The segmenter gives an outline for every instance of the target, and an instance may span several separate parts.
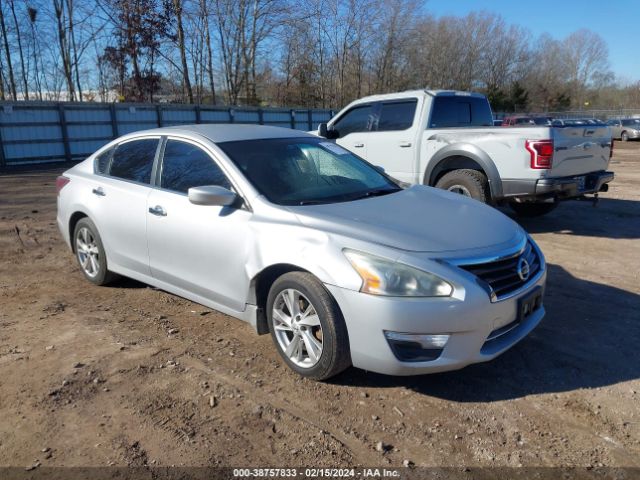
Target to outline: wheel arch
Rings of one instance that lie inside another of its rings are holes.
[[[474,145],[468,144],[455,144],[443,148],[436,153],[432,158],[426,168],[423,179],[423,184],[431,186],[434,186],[440,177],[449,171],[460,169],[472,169],[481,171],[487,178],[489,185],[490,194],[492,199],[499,199],[503,196],[501,179],[498,171],[493,161],[486,152]]]
[[[76,211],[70,216],[68,224],[70,244],[73,253],[76,253],[75,248],[74,233],[77,223],[83,218],[90,218],[85,212],[81,211]]]
[[[256,330],[259,335],[269,334],[266,311],[267,298],[271,287],[277,278],[287,273],[296,271],[314,274],[307,270],[296,265],[285,263],[278,263],[267,266],[255,275],[250,282],[249,295],[249,302],[253,303],[257,306],[256,321]]]

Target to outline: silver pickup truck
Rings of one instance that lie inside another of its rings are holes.
[[[370,96],[352,102],[327,123],[320,125],[317,134],[329,138],[373,164],[384,169],[387,174],[403,182],[433,186],[463,194],[484,202],[495,204],[509,204],[520,216],[538,216],[552,211],[560,200],[579,198],[605,191],[614,174],[608,170],[613,144],[609,127],[594,125],[574,127],[527,126],[511,128],[494,127],[490,105],[485,96],[476,93],[435,90],[417,90],[390,94]]]

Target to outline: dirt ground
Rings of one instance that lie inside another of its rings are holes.
[[[596,209],[588,202],[567,202],[547,217],[522,222],[545,252],[549,266],[546,318],[530,337],[494,361],[445,374],[407,378],[394,378],[351,369],[327,384],[303,380],[283,366],[268,336],[256,336],[248,325],[188,301],[127,279],[108,287],[94,287],[84,280],[71,253],[62,242],[55,223],[55,170],[0,175],[0,466],[233,466],[237,467],[402,466],[405,459],[418,466],[640,466],[640,143],[617,144],[612,165],[616,178]]]

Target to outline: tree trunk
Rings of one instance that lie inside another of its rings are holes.
[[[21,35],[17,18],[15,11],[15,5],[14,0],[11,0],[10,5],[14,22],[17,40],[19,56],[21,65],[22,80],[23,84],[24,99],[29,100],[28,73],[27,69],[25,67],[24,55],[22,45]]]
[[[63,70],[67,85],[69,100],[75,100],[75,90],[72,75],[70,54],[68,46],[68,41],[66,35],[64,19],[64,4],[59,0],[53,0],[54,7],[57,23],[58,41],[63,63]]]
[[[173,2],[175,9],[177,21],[178,47],[179,47],[182,67],[183,80],[187,93],[190,105],[194,103],[194,98],[189,76],[188,65],[186,55],[185,42],[182,18],[182,0],[173,0]]]
[[[3,10],[0,5],[0,27],[2,31],[2,34],[7,64],[9,76],[9,84],[11,95],[14,101],[17,101],[17,92],[16,87],[11,58],[11,52],[9,46],[7,33]]]
[[[207,54],[208,72],[208,76],[212,98],[212,104],[216,104],[215,84],[214,84],[212,51],[211,42],[210,30],[209,25],[209,13],[207,7],[207,0],[201,0],[201,11],[203,16]]]
[[[74,31],[73,6],[73,0],[66,0],[67,2],[68,17],[69,27],[69,32],[71,40],[71,47],[73,48],[73,52],[75,73],[75,78],[78,95],[78,100],[82,102],[83,101],[82,92],[79,73],[79,61]]]

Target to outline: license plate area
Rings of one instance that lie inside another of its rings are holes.
[[[531,292],[525,296],[521,297],[518,301],[518,313],[517,320],[519,324],[524,321],[530,316],[538,310],[542,305],[542,289],[539,285]]]

